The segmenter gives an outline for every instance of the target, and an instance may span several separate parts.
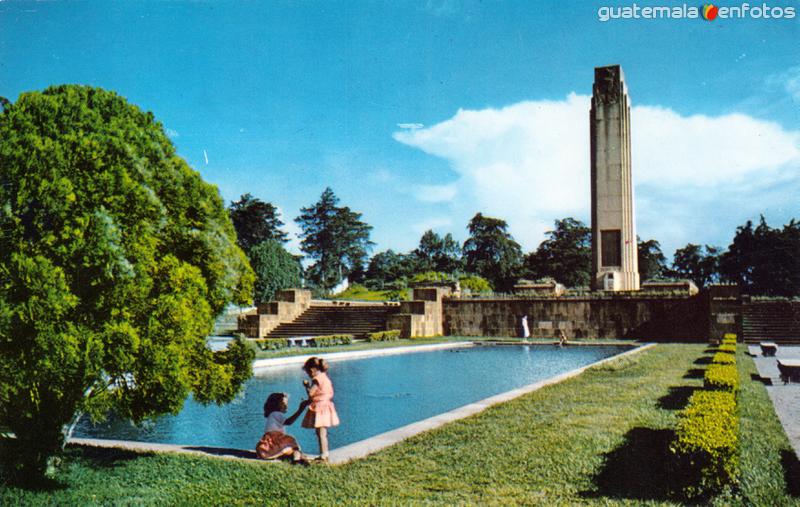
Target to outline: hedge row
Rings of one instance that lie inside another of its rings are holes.
[[[670,448],[676,454],[679,468],[687,474],[683,492],[690,498],[706,497],[717,493],[725,487],[736,482],[739,468],[739,423],[737,407],[737,396],[739,381],[735,352],[736,346],[736,335],[726,334],[723,338],[723,342],[704,375],[704,390],[697,391],[690,398],[686,407],[679,413],[675,439]]]
[[[318,347],[324,347],[340,345],[346,345],[352,343],[354,336],[350,334],[341,334],[337,335],[333,335],[319,336],[313,338],[314,345]]]
[[[341,335],[335,335],[319,336],[307,339],[307,341],[318,347],[324,347],[340,345],[344,345],[352,343],[354,336],[346,333]],[[281,350],[290,346],[290,341],[285,338],[267,338],[263,339],[252,340],[260,350],[266,351]]]
[[[706,370],[704,376],[704,386],[708,389],[719,389],[733,392],[737,392],[739,388],[739,383],[738,372],[735,362],[730,364],[711,364]]]
[[[369,342],[388,341],[392,341],[400,339],[400,330],[389,330],[385,331],[371,333],[367,334],[367,339]]]
[[[712,364],[735,364],[736,360],[734,355],[727,352],[716,352],[712,359]]]
[[[682,469],[692,478],[683,491],[690,497],[699,497],[713,494],[720,491],[724,486],[735,483],[738,474],[739,460],[739,425],[735,393],[728,391],[697,391],[690,398],[687,407],[680,412],[676,429],[676,438],[671,447],[679,457]]]

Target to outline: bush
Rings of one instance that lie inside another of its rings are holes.
[[[334,335],[318,336],[313,338],[314,345],[318,347],[326,347],[340,345],[346,345],[352,343],[354,336],[349,334],[343,334],[339,335]]]
[[[259,349],[263,351],[280,350],[289,347],[289,341],[284,338],[266,338],[264,339],[258,339],[253,341]]]
[[[368,333],[366,337],[368,342],[390,341],[399,340],[401,331],[399,330],[389,330],[385,331],[370,333]]]
[[[725,333],[723,336],[723,342],[726,343],[730,342],[732,343],[736,343],[737,339],[737,335],[734,333]]]
[[[708,389],[717,389],[735,392],[739,390],[739,383],[738,372],[735,364],[711,364],[706,370],[704,377],[704,386]]]
[[[677,462],[688,479],[683,490],[690,498],[708,496],[717,493],[725,486],[735,484],[738,473],[739,459],[738,419],[735,396],[732,392],[718,391],[698,391],[692,395],[686,408],[680,412],[676,428],[676,437],[670,447],[677,458]]]
[[[712,359],[712,364],[736,364],[736,356],[727,352],[717,352]]]
[[[467,275],[459,278],[459,283],[462,290],[468,290],[472,293],[483,293],[492,292],[492,287],[486,279],[476,275]]]
[[[719,346],[719,351],[734,354],[736,351],[736,345],[734,344],[726,344],[726,343]]]

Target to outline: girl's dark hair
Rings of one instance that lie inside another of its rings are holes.
[[[328,372],[328,364],[325,360],[320,357],[315,356],[308,359],[303,366],[303,370],[309,372],[312,367],[320,371],[324,372]]]
[[[268,417],[270,413],[280,410],[280,403],[288,394],[280,392],[270,393],[264,404],[263,409],[264,417]]]

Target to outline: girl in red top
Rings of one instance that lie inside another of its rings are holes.
[[[311,378],[311,382],[304,381],[310,402],[301,427],[315,429],[319,443],[320,453],[319,461],[327,462],[329,452],[328,445],[327,428],[337,426],[340,422],[332,400],[334,395],[333,385],[327,374],[328,364],[324,359],[317,357],[310,357],[303,366],[304,371]]]

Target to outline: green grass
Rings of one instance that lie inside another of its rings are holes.
[[[329,297],[329,299],[340,300],[375,301],[387,301],[410,300],[411,294],[411,289],[393,290],[372,290],[358,284],[354,284],[344,291]]]
[[[55,482],[36,492],[10,487],[0,488],[1,505],[175,505],[213,504],[236,505],[402,505],[426,503],[441,505],[677,505],[681,499],[670,490],[665,467],[676,414],[693,390],[702,386],[702,366],[694,361],[706,355],[704,345],[661,344],[649,351],[589,370],[578,377],[488,409],[482,413],[417,436],[367,458],[341,466],[294,467],[287,464],[254,463],[167,454],[136,454],[122,451],[69,448]],[[715,499],[716,504],[751,505],[798,505],[798,498],[788,495],[781,458],[788,445],[762,385],[751,380],[752,361],[743,355],[741,375],[742,429],[742,478],[740,495]]]

